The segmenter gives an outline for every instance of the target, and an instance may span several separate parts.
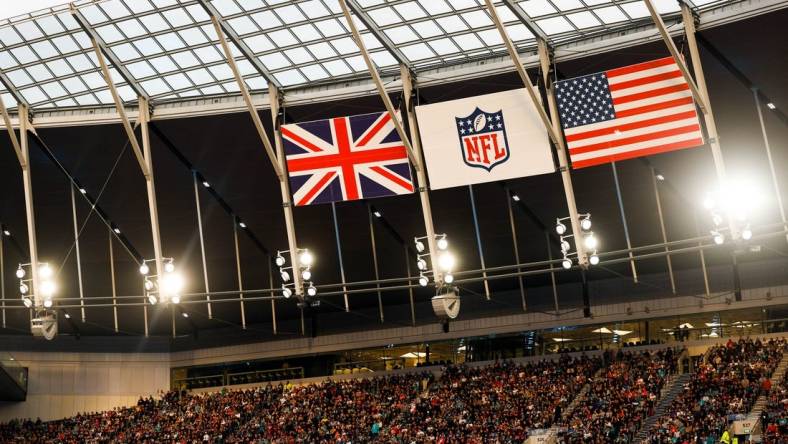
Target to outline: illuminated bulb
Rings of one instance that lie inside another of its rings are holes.
[[[205,188],[210,188],[210,186],[211,186],[209,182],[205,181],[202,182],[202,183]]]
[[[21,283],[19,287],[20,293],[23,294],[27,294],[29,290],[29,286],[24,283]]]
[[[600,261],[600,259],[598,255],[596,254],[594,254],[590,256],[589,261],[591,265],[598,265]]]
[[[569,269],[572,267],[572,262],[570,259],[566,258],[562,261],[562,266],[563,268],[568,270]]]
[[[153,289],[154,288],[154,284],[151,280],[145,279],[144,284],[144,288],[149,291]]]
[[[79,190],[81,194],[86,194],[87,191],[85,190],[87,189],[81,188]]]
[[[53,304],[53,303],[52,299],[48,298],[46,298],[43,303],[44,307],[47,308],[51,308]]]
[[[448,243],[447,239],[443,238],[441,238],[437,240],[437,246],[439,250],[446,250],[448,247]]]
[[[660,181],[664,181],[665,179],[664,175],[658,173],[657,175],[656,173],[656,179]]]
[[[286,261],[284,257],[280,255],[278,255],[275,259],[275,264],[280,267],[284,265]]]
[[[55,293],[56,289],[54,282],[48,280],[46,281],[41,282],[41,294],[46,297],[49,298]]]
[[[139,270],[140,274],[145,275],[146,275],[149,273],[150,269],[148,265],[144,263],[139,267]]]
[[[311,276],[311,271],[307,270],[304,270],[302,273],[302,278],[307,281],[311,279],[312,275]]]
[[[189,314],[187,312],[183,312],[182,315],[185,318],[189,318]]]
[[[119,228],[113,228],[113,230],[116,234],[120,234],[121,232]]]
[[[520,197],[518,195],[514,194],[513,196],[512,194],[512,198],[515,202],[519,202],[520,201]]]
[[[422,275],[423,276],[420,276],[418,281],[421,286],[425,287],[428,285],[429,281],[427,277]]]
[[[164,264],[164,270],[166,273],[170,273],[174,272],[175,268],[174,264],[172,262],[168,262]]]
[[[47,279],[51,277],[53,273],[51,268],[49,265],[45,264],[39,267],[39,276],[44,279]]]
[[[29,297],[25,297],[24,299],[23,297],[23,304],[28,308],[32,307],[33,303],[33,302]]]
[[[373,212],[373,215],[378,218],[381,218],[382,216],[382,215],[379,210],[378,212],[377,210]]]
[[[247,226],[244,222],[240,222],[239,225],[242,228],[246,228]]]
[[[444,282],[448,284],[449,284],[453,283],[454,279],[454,276],[450,273],[448,273],[444,275]]]
[[[768,102],[767,105],[768,108],[772,110],[776,109],[776,105],[772,102]]]
[[[709,197],[706,197],[703,202],[703,206],[708,210],[715,208],[716,204],[716,203],[713,198]]]
[[[745,240],[750,240],[752,237],[753,233],[750,227],[746,227],[742,232],[742,238]]]
[[[16,271],[16,277],[20,279],[24,278],[24,277],[26,274],[25,270],[20,266]]]
[[[597,238],[592,233],[587,236],[586,236],[584,240],[584,244],[587,249],[592,250],[596,249],[596,248],[598,244]]]
[[[562,235],[566,232],[567,226],[560,222],[558,222],[555,229],[556,229],[557,234]]]
[[[10,231],[6,230],[3,230],[3,234],[6,236],[11,236],[11,235]]]
[[[587,231],[591,229],[592,223],[589,217],[585,217],[580,221],[581,227],[582,230]]]
[[[155,305],[158,301],[155,295],[150,294],[149,296],[148,294],[148,300],[151,305]]]
[[[290,280],[290,276],[288,272],[286,271],[282,271],[281,273],[281,277],[284,282],[288,282]]]
[[[308,266],[312,265],[314,259],[311,253],[307,251],[305,251],[299,256],[299,260],[300,264],[304,266]]]
[[[455,258],[451,253],[445,252],[441,254],[438,260],[440,266],[442,270],[447,271],[451,271],[455,264]]]
[[[568,241],[564,240],[562,240],[561,243],[561,251],[565,253],[569,251],[571,247]]]
[[[179,304],[181,300],[180,296],[176,294],[177,295],[173,295],[171,299],[171,302],[175,304]]]
[[[314,286],[310,284],[310,285],[307,289],[307,294],[310,296],[314,296],[317,294],[317,290]]]
[[[425,260],[421,258],[420,257],[417,261],[417,268],[420,270],[424,270],[427,268],[427,264]]]
[[[416,241],[415,244],[417,251],[420,253],[424,251],[425,247],[424,243],[420,241]]]
[[[71,317],[69,313],[65,313],[65,318],[67,319],[71,319]]]
[[[282,288],[282,293],[285,298],[290,298],[292,295],[292,291],[291,289],[284,286]]]
[[[712,218],[713,222],[716,225],[714,226],[719,226],[722,224],[723,220],[723,218],[718,214],[714,214]]]
[[[724,234],[717,232],[713,232],[713,239],[716,245],[721,245],[724,243],[725,239]]]
[[[160,288],[163,295],[175,295],[181,291],[184,286],[184,281],[182,276],[178,274],[173,273],[165,276],[160,280]]]

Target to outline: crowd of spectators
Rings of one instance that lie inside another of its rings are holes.
[[[620,352],[614,356],[610,354],[605,357],[611,361],[602,374],[591,382],[587,393],[564,421],[566,428],[558,442],[569,444],[594,443],[632,443],[644,419],[653,413],[653,409],[668,376],[676,372],[677,366],[677,355],[672,348],[652,352]]]
[[[782,444],[788,435],[788,372],[786,372],[783,377],[782,381],[776,386],[772,388],[768,396],[768,404],[761,417],[761,421],[764,438],[763,442],[767,444]]]
[[[649,434],[649,442],[654,443],[717,443],[726,431],[731,421],[748,413],[759,395],[768,392],[770,376],[782,357],[786,344],[784,340],[770,340],[766,342],[741,339],[737,342],[730,340],[724,345],[714,347],[708,351],[706,362],[700,364],[683,390],[671,404],[667,413],[660,418]]]

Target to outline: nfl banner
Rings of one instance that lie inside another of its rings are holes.
[[[297,206],[413,193],[414,187],[406,150],[387,112],[382,112],[286,125],[280,126],[294,202]]]
[[[701,128],[690,89],[674,59],[669,57],[556,82],[555,95],[573,168],[578,168],[700,146],[704,143]]]
[[[415,107],[431,188],[438,189],[514,178],[553,172],[555,169],[546,131],[525,88]]]

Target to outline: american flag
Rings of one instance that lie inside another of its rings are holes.
[[[660,59],[557,82],[555,86],[555,95],[573,167],[578,168],[703,145],[703,137],[691,92],[674,59],[668,57]]]
[[[296,206],[412,193],[414,188],[406,150],[388,113],[384,112],[283,125],[281,130],[294,202]]]

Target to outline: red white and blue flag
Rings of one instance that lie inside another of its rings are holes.
[[[555,95],[565,136],[573,167],[578,168],[698,146],[704,143],[700,125],[691,92],[674,59],[669,57],[557,82],[555,86]]]
[[[415,192],[406,150],[388,113],[384,112],[283,125],[281,131],[294,203],[298,206],[406,194]]]

